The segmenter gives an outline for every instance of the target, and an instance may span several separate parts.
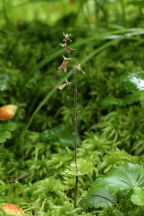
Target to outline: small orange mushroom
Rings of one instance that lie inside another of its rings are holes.
[[[1,207],[2,209],[5,213],[5,214],[12,215],[21,216],[25,216],[25,215],[21,208],[18,206],[14,204],[5,204]]]
[[[16,113],[18,107],[15,105],[5,105],[7,106],[2,106],[0,109],[0,121],[5,121],[13,118]]]

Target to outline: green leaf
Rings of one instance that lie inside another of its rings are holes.
[[[143,189],[139,187],[135,187],[133,190],[133,193],[130,200],[136,205],[140,206],[144,206],[144,189]]]
[[[119,80],[121,83],[123,88],[129,92],[144,91],[144,71],[140,71],[142,72],[130,73],[126,73],[119,78]]]
[[[136,165],[131,163],[127,163],[125,164],[112,169],[105,177],[99,178],[96,180],[92,189],[93,190],[98,187],[104,187],[108,189],[109,191],[116,192],[120,190],[126,190],[132,189],[136,186],[143,186],[144,184],[144,168],[140,165]]]
[[[105,177],[97,178],[94,184],[88,193],[89,197],[85,198],[85,202],[87,202],[87,206],[94,207],[98,206],[99,200],[99,198],[97,202],[96,196],[101,194],[101,196],[104,192],[111,193],[112,198],[113,196],[113,195],[119,191],[128,191],[128,190],[132,191],[131,200],[133,203],[137,205],[138,201],[135,200],[140,200],[139,203],[143,204],[142,203],[142,197],[141,199],[142,193],[141,191],[135,189],[135,188],[144,186],[144,168],[140,165],[136,165],[131,163],[127,163],[125,164],[112,169]],[[104,200],[104,205],[106,205],[106,203]],[[101,201],[102,203],[102,198]],[[95,199],[94,197],[95,195]],[[96,205],[95,203],[96,201]]]
[[[0,73],[0,91],[3,91],[8,89],[9,77],[7,74],[4,74]]]
[[[4,122],[0,123],[0,143],[4,143],[6,140],[11,138],[12,137],[12,133],[11,132],[15,130],[16,130],[17,126],[17,124],[13,122]]]
[[[97,192],[96,194],[86,198],[84,198],[80,200],[80,204],[82,207],[97,208],[108,206],[112,205],[115,201],[116,201],[114,196],[110,193],[109,192],[102,189],[98,191]]]
[[[54,141],[59,141],[62,146],[70,146],[70,147],[74,146],[74,130],[73,126],[71,127],[67,127],[64,125],[60,125],[50,130],[46,130],[41,133],[40,137],[41,141],[46,142],[53,140]],[[78,135],[78,143],[80,143],[80,138]]]
[[[77,170],[78,170],[76,174],[76,168],[74,163],[72,163],[69,167],[69,168],[64,171],[64,174],[69,175],[75,176],[78,175],[84,175],[89,173],[93,171],[93,167],[94,168],[92,163],[88,160],[78,160],[77,163]]]

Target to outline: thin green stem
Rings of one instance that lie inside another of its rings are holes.
[[[77,160],[77,148],[78,132],[78,117],[77,102],[78,93],[77,86],[77,69],[74,69],[74,66],[71,58],[71,56],[72,55],[68,54],[70,59],[71,59],[70,61],[71,63],[73,73],[74,85],[74,114],[75,112],[74,116],[75,114],[74,120],[75,124],[74,122],[75,127],[74,125],[75,131],[75,137],[74,152],[74,159],[76,171],[75,185],[74,194],[74,208],[78,207],[77,206],[77,199],[78,183],[78,178],[77,171],[78,173]]]
[[[78,118],[77,103],[77,71],[76,69],[73,73],[74,83],[74,102],[75,118],[75,140],[74,153],[74,157],[76,172],[76,180],[75,185],[74,200],[74,208],[76,208],[77,204],[77,198],[78,184],[77,167],[77,145],[78,129]]]

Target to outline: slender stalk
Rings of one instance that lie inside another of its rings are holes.
[[[76,74],[77,76],[77,71],[75,71],[77,70],[73,71],[74,85],[74,104],[75,120],[75,138],[74,153],[74,157],[76,172],[75,188],[74,193],[74,208],[76,208],[77,204],[77,198],[78,184],[77,167],[77,145],[78,129],[78,118],[77,103],[77,78]]]
[[[63,61],[59,67],[58,68],[59,70],[62,69],[66,72],[67,72],[67,63],[70,62],[72,70],[74,86],[74,128],[75,132],[74,147],[74,155],[75,171],[76,171],[75,176],[75,180],[74,197],[74,208],[78,207],[77,206],[77,202],[78,184],[78,173],[77,156],[77,152],[78,134],[78,118],[77,101],[78,96],[77,81],[77,72],[82,70],[81,69],[80,64],[76,66],[74,66],[71,56],[71,51],[74,50],[74,49],[68,46],[68,42],[72,42],[71,38],[70,40],[71,34],[67,34],[63,33],[64,37],[63,41],[65,42],[62,44],[60,44],[63,49],[65,50],[68,55],[69,58],[65,58],[67,57],[63,56]],[[71,83],[66,80],[64,81],[66,82],[61,85],[56,87],[60,90],[62,90],[67,86],[71,85]]]
[[[77,199],[78,183],[78,178],[77,171],[78,173],[77,160],[77,148],[78,132],[78,117],[77,102],[78,91],[77,90],[77,69],[74,69],[74,67],[71,56],[69,53],[69,58],[72,60],[70,61],[71,63],[73,73],[74,85],[74,114],[75,112],[74,116],[75,114],[74,120],[75,136],[74,151],[74,159],[76,171],[75,185],[74,194],[74,208],[78,207],[77,206]]]

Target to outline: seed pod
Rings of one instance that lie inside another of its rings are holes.
[[[0,108],[0,121],[5,121],[13,118],[15,115],[18,107],[15,105],[7,105]]]
[[[2,209],[5,213],[6,214],[10,215],[25,216],[25,215],[21,208],[18,206],[14,204],[5,204],[1,207]]]

